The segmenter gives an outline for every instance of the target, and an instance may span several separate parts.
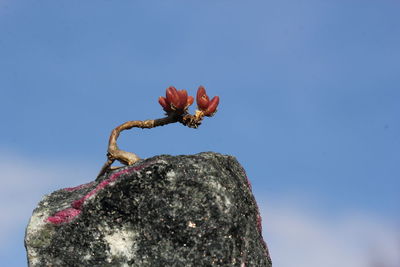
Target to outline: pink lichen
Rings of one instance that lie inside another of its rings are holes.
[[[66,222],[70,222],[73,218],[80,214],[81,210],[80,210],[73,208],[68,208],[55,213],[54,215],[47,218],[46,221],[54,224],[58,224]]]
[[[257,217],[256,219],[257,229],[260,235],[260,239],[261,243],[265,249],[264,252],[266,257],[269,258],[269,252],[268,247],[264,240],[262,236],[262,219],[259,208],[255,200],[256,211]],[[250,190],[252,190],[251,182],[250,181],[247,176],[245,171],[243,170],[244,175],[247,182],[247,185]]]
[[[89,187],[93,184],[93,182],[89,182],[91,183],[88,183],[80,185],[73,187],[64,188],[63,190],[70,192],[71,192],[81,189]]]
[[[98,184],[95,189],[94,189],[87,194],[81,198],[73,202],[71,206],[74,208],[79,209],[81,209],[82,206],[85,201],[89,198],[94,195],[99,191],[103,189],[107,186],[112,182],[116,180],[123,174],[129,173],[133,171],[138,170],[138,166],[134,168],[126,169],[113,174],[107,179]]]
[[[84,202],[99,191],[103,189],[107,186],[112,182],[118,179],[121,175],[133,172],[133,171],[137,171],[149,165],[148,164],[137,166],[122,170],[113,174],[107,179],[103,181],[87,194],[81,198],[72,202],[71,205],[72,208],[69,208],[59,211],[52,216],[48,217],[45,221],[50,223],[57,224],[69,222],[75,217],[80,214]],[[75,187],[70,188],[66,188],[63,190],[70,191],[74,191],[83,188],[89,187],[93,182],[86,184]]]

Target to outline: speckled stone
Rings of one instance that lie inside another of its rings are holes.
[[[268,250],[261,234],[261,220],[257,206],[244,170],[234,157],[210,152],[195,155],[181,156],[162,155],[147,159],[107,174],[90,183],[75,187],[62,189],[45,196],[34,211],[26,231],[25,242],[29,266],[268,266],[272,266]]]

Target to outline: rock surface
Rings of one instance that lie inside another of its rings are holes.
[[[243,169],[234,157],[209,152],[186,156],[173,156],[163,155],[143,160],[134,165],[115,170],[90,183],[71,188],[62,189],[45,196],[34,211],[26,231],[25,242],[29,266],[272,266],[267,247],[261,235],[261,218],[249,182]]]

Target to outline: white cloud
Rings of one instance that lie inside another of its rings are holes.
[[[260,203],[263,221],[264,237],[269,247],[274,266],[285,267],[334,267],[338,266],[347,267],[396,267],[400,266],[400,230],[394,223],[366,214],[354,214],[328,217],[310,209],[300,202],[275,200],[267,203]],[[381,262],[381,265],[372,265],[377,262]]]

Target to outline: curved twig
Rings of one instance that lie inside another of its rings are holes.
[[[111,133],[109,139],[107,155],[108,159],[99,172],[98,177],[99,177],[106,173],[115,160],[117,160],[125,165],[131,165],[140,160],[140,159],[135,153],[129,152],[119,149],[117,144],[117,140],[121,132],[133,128],[148,128],[148,129],[168,124],[178,122],[179,117],[172,115],[163,118],[152,120],[138,121],[129,121],[122,124],[115,128]]]

